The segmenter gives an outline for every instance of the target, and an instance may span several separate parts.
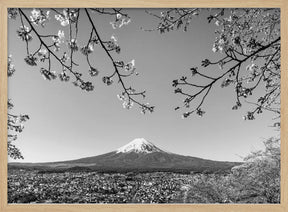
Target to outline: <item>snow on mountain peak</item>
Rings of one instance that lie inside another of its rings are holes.
[[[123,146],[118,149],[117,149],[116,153],[126,153],[130,152],[143,153],[162,152],[164,152],[163,151],[150,142],[146,140],[143,138],[137,138],[135,139],[129,143]]]

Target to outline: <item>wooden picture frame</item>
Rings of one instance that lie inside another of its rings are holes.
[[[0,26],[0,44],[1,48],[0,53],[0,144],[0,212],[12,212],[29,211],[33,212],[40,211],[51,211],[55,212],[60,211],[82,212],[95,211],[126,211],[147,211],[154,212],[163,211],[167,212],[172,211],[186,212],[190,211],[205,212],[203,211],[216,212],[230,211],[239,212],[253,211],[270,212],[284,212],[288,211],[288,133],[288,83],[288,59],[281,60],[281,168],[281,203],[273,205],[263,204],[239,205],[241,204],[225,204],[221,205],[217,204],[167,204],[163,205],[157,204],[109,204],[105,205],[97,204],[63,204],[43,205],[39,204],[31,205],[25,205],[21,204],[11,205],[7,204],[7,70],[7,8],[11,7],[14,8],[20,7],[27,8],[44,8],[51,7],[55,8],[76,7],[99,7],[148,8],[186,7],[199,7],[203,8],[212,7],[220,8],[255,7],[260,7],[281,8],[281,58],[288,58],[288,0],[275,0],[271,1],[259,0],[246,1],[240,0],[213,0],[159,0],[155,1],[151,0],[99,0],[95,1],[87,0],[59,0],[55,1],[43,0],[0,0],[0,9],[1,13]]]

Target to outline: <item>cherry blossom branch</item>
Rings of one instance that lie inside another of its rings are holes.
[[[214,84],[228,74],[237,70],[237,74],[236,75],[235,80],[225,79],[228,81],[224,81],[224,85],[222,82],[222,87],[228,86],[230,83],[234,83],[236,85],[237,101],[237,105],[233,108],[241,106],[241,103],[239,97],[244,97],[246,98],[249,93],[251,95],[253,90],[258,86],[260,82],[263,78],[263,74],[261,75],[255,85],[249,88],[243,88],[242,86],[238,86],[241,84],[239,77],[239,74],[241,69],[241,65],[256,55],[264,51],[280,41],[280,37],[266,45],[256,50],[241,60],[235,60],[237,63],[230,68],[219,76],[217,77],[210,77],[203,74],[198,71],[198,68],[191,68],[192,72],[192,76],[197,75],[207,79],[211,79],[211,82],[205,85],[198,85],[191,83],[187,83],[187,77],[183,77],[179,80],[173,80],[172,86],[178,88],[174,91],[185,96],[184,105],[186,108],[190,107],[190,102],[196,99],[199,95],[200,101],[194,109],[183,114],[183,117],[186,118],[195,112],[201,117],[205,112],[201,110],[201,106],[202,106],[205,100]],[[185,86],[183,85],[190,86],[196,88],[202,88],[197,92],[191,95],[184,92],[182,90],[179,86]],[[257,111],[259,111],[259,106],[258,109],[248,114],[248,118],[252,119],[252,115]],[[266,66],[270,63],[273,57],[275,56],[277,52],[275,52],[269,61]],[[210,65],[215,65],[218,63],[212,63],[205,61]],[[265,101],[260,105],[266,108],[268,107],[263,106],[266,101]],[[273,93],[277,88],[270,93]],[[203,94],[202,98],[200,96]],[[203,67],[203,62],[202,65]]]
[[[71,77],[65,72],[67,71],[74,76],[75,80],[73,84],[87,91],[92,91],[94,87],[91,82],[86,82],[81,78],[83,73],[73,70],[79,65],[75,62],[74,57],[75,53],[79,50],[77,43],[78,27],[78,22],[80,11],[80,9],[64,9],[62,13],[56,9],[50,9],[56,13],[55,19],[59,21],[62,26],[69,26],[69,40],[67,44],[69,49],[69,58],[65,50],[61,59],[51,48],[55,48],[57,52],[60,48],[61,39],[64,39],[64,31],[59,30],[57,35],[50,34],[48,35],[43,35],[39,33],[33,24],[38,25],[40,22],[42,26],[44,25],[46,16],[42,17],[43,11],[34,9],[29,19],[22,9],[19,9],[19,13],[29,25],[29,31],[25,33],[32,37],[29,33],[34,32],[40,43],[38,48],[33,55],[28,55],[25,59],[26,63],[33,66],[37,66],[37,61],[36,54],[38,53],[41,57],[41,62],[48,60],[48,69],[41,68],[41,73],[45,79],[51,80],[57,78],[56,73],[51,70],[52,59],[55,59],[62,67],[62,72],[58,77],[63,81],[68,81]],[[86,46],[80,48],[80,52],[84,55],[89,68],[89,72],[90,76],[97,76],[99,72],[96,68],[93,67],[90,59],[90,55],[94,50],[94,45],[99,45],[107,55],[113,64],[114,72],[109,76],[103,77],[103,82],[110,86],[113,82],[112,77],[117,76],[123,90],[122,94],[117,97],[123,101],[123,107],[130,109],[134,103],[140,106],[141,112],[145,113],[146,111],[153,112],[155,106],[150,106],[147,102],[146,104],[142,103],[134,97],[139,96],[145,98],[145,91],[137,92],[131,87],[125,85],[123,78],[128,77],[135,73],[134,60],[126,64],[122,61],[116,61],[112,56],[111,52],[120,53],[120,48],[115,37],[113,35],[108,42],[101,39],[89,12],[88,9],[84,9],[91,27],[90,35]],[[89,9],[90,11],[98,14],[115,16],[115,21],[111,23],[113,28],[120,27],[129,23],[130,19],[128,15],[123,13],[120,9]],[[51,38],[53,42],[52,45],[45,41],[46,38]],[[120,69],[126,72],[121,74]],[[22,24],[24,27],[24,22],[22,19]],[[49,14],[48,10],[45,14]],[[70,60],[69,64],[66,62]]]
[[[244,119],[254,120],[254,113],[260,113],[261,109],[267,109],[270,111],[275,111],[272,104],[276,105],[280,95],[280,10],[274,9],[231,9],[211,10],[211,14],[208,18],[209,24],[214,20],[218,28],[215,30],[216,36],[212,51],[215,52],[221,52],[224,56],[220,59],[214,62],[207,59],[203,60],[201,66],[205,67],[219,65],[220,70],[226,70],[218,76],[214,74],[208,74],[198,70],[198,67],[191,68],[192,73],[192,77],[197,75],[197,83],[187,82],[187,77],[183,77],[178,80],[173,80],[172,86],[176,88],[175,93],[185,96],[183,108],[189,108],[193,102],[193,109],[183,114],[184,119],[194,112],[201,116],[204,112],[201,107],[212,87],[215,87],[217,81],[223,80],[221,87],[226,87],[230,85],[235,85],[236,100],[236,105],[231,108],[234,110],[242,106],[241,99],[252,95],[252,92],[262,84],[266,87],[264,90],[265,94],[258,99],[258,103],[255,103],[256,109],[247,113]],[[161,21],[158,26],[164,25],[170,21],[164,20],[163,14],[176,13],[175,9],[169,9],[161,13],[162,16],[152,15]],[[184,87],[192,87],[192,93],[183,91]],[[246,68],[247,72],[243,71],[243,67],[248,64]],[[202,79],[202,83],[199,83],[199,79]],[[179,106],[174,109],[180,109]],[[171,20],[175,20],[174,16]],[[213,14],[214,10],[217,13]]]
[[[115,73],[118,77],[118,80],[124,90],[123,93],[127,95],[128,99],[128,103],[129,105],[131,101],[135,103],[141,107],[143,113],[144,111],[144,114],[146,110],[153,112],[154,108],[154,106],[150,106],[146,104],[141,103],[138,101],[133,97],[131,96],[136,96],[140,95],[143,97],[145,97],[145,91],[139,93],[135,93],[134,89],[130,88],[126,88],[126,87],[123,80],[119,70],[118,69],[117,63],[116,63],[110,53],[109,49],[107,49],[99,34],[91,17],[88,11],[89,10],[85,8],[85,11],[94,31],[96,35],[97,39],[111,61],[113,65],[114,69],[114,73],[109,77],[108,78],[109,79],[114,76]],[[107,78],[103,78],[106,79],[108,79]]]

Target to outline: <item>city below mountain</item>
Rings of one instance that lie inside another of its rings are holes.
[[[8,163],[8,169],[30,169],[37,170],[41,172],[64,172],[69,171],[73,172],[84,171],[111,172],[156,172],[160,171],[188,173],[193,172],[204,172],[208,173],[221,172],[227,172],[234,166],[242,164],[237,162],[218,161],[208,160],[189,156],[185,156],[164,151],[159,148],[152,143],[142,138],[137,138],[116,150],[108,153],[96,156],[83,158],[75,160],[43,163]]]

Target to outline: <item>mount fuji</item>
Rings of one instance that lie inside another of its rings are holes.
[[[229,170],[234,166],[241,164],[236,162],[218,161],[209,160],[190,156],[185,156],[168,152],[161,149],[152,143],[142,138],[137,138],[114,151],[104,154],[96,156],[83,158],[75,160],[44,163],[9,163],[8,165],[9,169],[17,168],[41,170],[45,172],[83,171],[114,172],[153,172],[158,171],[181,172],[188,173],[192,171],[195,172],[216,172]]]

